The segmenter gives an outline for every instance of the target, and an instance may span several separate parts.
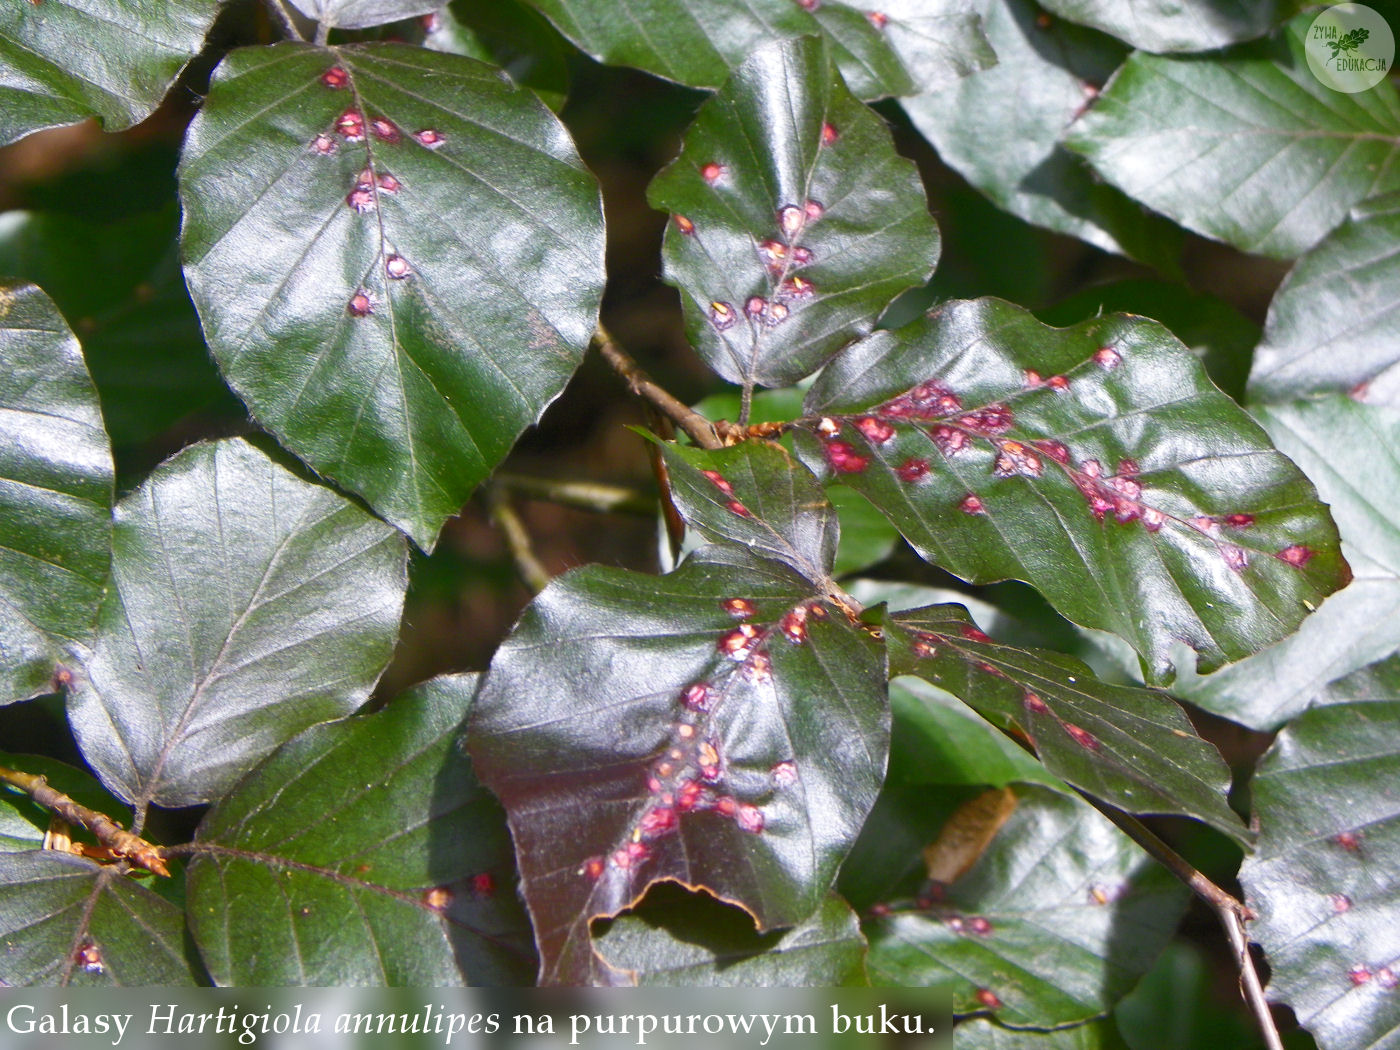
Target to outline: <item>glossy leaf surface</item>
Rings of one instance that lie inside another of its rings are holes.
[[[631,913],[616,920],[596,944],[599,953],[613,969],[633,974],[638,985],[686,986],[837,987],[862,976],[866,946],[857,917],[848,904],[832,894],[810,918],[790,928],[759,935],[746,914],[713,901],[678,911],[670,924]]]
[[[105,598],[92,654],[76,677],[69,703],[70,720],[85,757],[109,789],[131,802],[184,805],[216,798],[271,750],[309,724],[346,715],[365,701],[393,651],[406,583],[406,545],[396,532],[329,488],[304,481],[241,439],[193,446],[165,463],[116,507],[112,583]]]
[[[422,46],[479,59],[500,66],[514,82],[532,90],[555,112],[562,110],[569,88],[569,66],[572,50],[549,22],[536,10],[520,0],[459,0],[418,23]],[[417,34],[412,34],[410,40],[417,43]]]
[[[1102,1018],[1077,1026],[1049,1031],[1007,1028],[987,1019],[977,1018],[958,1025],[954,1031],[953,1050],[1129,1050],[1112,1019]]]
[[[1351,392],[1366,403],[1400,408],[1400,248],[1400,197],[1400,192],[1357,206],[1346,221],[1298,261],[1274,297],[1250,378],[1249,396],[1257,400],[1274,401],[1326,392]]]
[[[0,146],[32,131],[75,122],[90,116],[101,117],[106,130],[119,130],[145,119],[156,107],[181,69],[198,53],[220,7],[218,0],[185,0],[175,4],[154,0],[44,0],[40,3],[6,3],[0,13]]]
[[[295,44],[235,51],[224,60],[185,144],[181,173],[187,277],[212,350],[226,377],[257,418],[317,471],[355,491],[427,550],[441,526],[559,392],[577,365],[594,328],[602,281],[602,225],[597,185],[578,158],[565,129],[531,93],[510,86],[494,69],[466,58],[399,45],[380,44],[324,50]]]
[[[186,955],[184,916],[178,908],[115,869],[57,851],[37,851],[0,854],[0,958],[0,980],[10,985],[182,986],[203,983],[200,967]]]
[[[1209,58],[1133,55],[1067,138],[1111,184],[1192,230],[1252,252],[1286,258],[1306,252],[1344,219],[1350,207],[1365,198],[1400,188],[1400,171],[1392,163],[1395,136],[1400,135],[1400,95],[1389,81],[1350,95],[1324,86],[1310,71],[1303,50],[1303,35],[1313,16],[1305,14],[1271,37]]]
[[[915,984],[949,989],[956,1014],[987,1012],[1007,1024],[1047,1026],[1083,1021],[1103,1013],[1133,986],[1172,935],[1186,902],[1186,891],[1111,824],[1080,800],[1028,787],[1018,807],[971,870],[925,909],[913,901],[892,903],[889,914],[867,920],[865,930],[871,946],[868,968],[874,983],[892,985]]]
[[[1262,36],[1280,20],[1279,0],[1109,0],[1046,0],[1045,7],[1059,17],[1106,32],[1140,49],[1151,52],[1198,51],[1214,49]]]
[[[211,360],[181,273],[178,240],[178,210],[173,203],[159,210],[130,215],[110,223],[98,223],[56,212],[11,212],[0,219],[0,273],[15,274],[42,287],[82,336],[83,354],[101,400],[102,416],[113,444],[119,449],[149,440],[193,412],[242,418],[243,407],[232,397]]]
[[[736,383],[783,387],[812,372],[845,343],[869,330],[896,294],[927,279],[938,257],[938,235],[914,164],[897,155],[885,123],[846,91],[820,41],[807,37],[756,51],[698,114],[677,160],[654,180],[648,198],[654,207],[672,213],[663,250],[666,279],[681,290],[688,336],[714,370]]]
[[[1400,803],[1394,787],[1400,779],[1400,704],[1394,694],[1384,700],[1311,708],[1283,730],[1252,781],[1260,835],[1256,853],[1247,859],[1240,875],[1249,903],[1261,916],[1251,927],[1251,937],[1263,946],[1270,968],[1269,998],[1289,1003],[1323,1050],[1389,1046],[1400,1020],[1400,976],[1396,961],[1400,956],[1400,887],[1395,860],[1400,849]]]
[[[1059,612],[1080,625],[1110,630],[1134,645],[1150,676],[1169,678],[1171,647],[1189,644],[1204,670],[1248,654],[1294,631],[1312,605],[1348,579],[1333,525],[1307,478],[1271,446],[1260,427],[1210,383],[1194,357],[1161,326],[1139,318],[1108,316],[1056,331],[1014,305],[987,299],[948,303],[935,315],[894,332],[879,332],[844,350],[810,390],[798,446],[808,464],[865,494],[925,557],[975,584],[1016,577],[1036,586]]]
[[[938,89],[925,91],[901,101],[916,128],[936,147],[941,158],[1000,207],[1029,222],[1078,237],[1106,250],[1124,253],[1170,270],[1179,244],[1170,224],[1150,216],[1119,191],[1097,179],[1085,163],[1059,143],[1064,129],[1080,113],[1127,53],[1122,44],[1098,33],[1056,20],[1042,26],[1043,12],[1028,0],[984,0],[979,4],[984,30],[999,59],[996,65]]]
[[[56,666],[90,635],[108,573],[114,466],[95,391],[77,341],[47,296],[35,286],[0,284],[0,705],[52,691]]]
[[[788,0],[531,0],[579,47],[601,61],[633,66],[692,87],[718,87],[755,49],[772,40],[816,36],[826,39],[846,80],[859,98],[905,94],[952,79],[995,62],[969,3],[958,0],[884,0],[876,10],[842,0],[801,3]]]
[[[433,985],[521,983],[533,970],[528,924],[514,894],[509,835],[499,806],[477,781],[456,742],[478,680],[474,674],[433,678],[374,714],[310,728],[275,752],[211,811],[199,829],[189,876],[192,932],[218,984],[320,986],[336,984]]]
[[[1050,773],[1119,808],[1135,814],[1175,814],[1195,817],[1239,839],[1246,838],[1243,826],[1226,802],[1230,773],[1215,748],[1197,736],[1184,712],[1167,696],[1147,690],[1101,682],[1080,662],[1060,654],[998,645],[977,630],[961,606],[936,606],[899,614],[891,622],[891,661],[894,672],[918,675],[958,697],[994,723],[1028,741]]]
[[[674,503],[686,520],[709,540],[743,545],[757,555],[784,563],[817,585],[825,580],[839,540],[837,519],[816,478],[781,447],[759,442],[746,442],[726,449],[708,451],[672,444],[663,445]]]
[[[889,735],[883,649],[806,581],[785,567],[727,546],[705,548],[664,577],[591,567],[558,578],[537,598],[495,657],[474,711],[468,741],[477,769],[508,810],[546,984],[624,980],[593,953],[588,924],[632,905],[653,882],[670,878],[750,910],[761,932],[802,922],[821,904],[884,779]]]
[[[1321,603],[1295,634],[1256,655],[1200,679],[1183,672],[1173,690],[1202,707],[1255,728],[1271,730],[1305,709],[1328,683],[1400,649],[1400,529],[1394,495],[1400,491],[1400,465],[1393,451],[1400,446],[1400,412],[1361,404],[1339,395],[1311,401],[1262,406],[1254,410],[1277,444],[1314,481],[1340,527],[1344,552],[1355,576],[1350,585]]]

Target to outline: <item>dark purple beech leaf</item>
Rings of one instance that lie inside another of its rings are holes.
[[[672,497],[683,517],[709,540],[738,544],[761,556],[785,563],[818,587],[827,586],[840,532],[836,514],[814,475],[779,445],[748,440],[731,448],[709,451],[667,443],[661,445],[667,463]]]
[[[1135,52],[1115,75],[1090,110],[1070,128],[1065,145],[1084,155],[1107,182],[1189,229],[1248,251],[1283,258],[1298,256],[1320,241],[1358,202],[1400,188],[1400,171],[1391,160],[1400,125],[1400,93],[1385,79],[1369,89],[1349,94],[1327,86],[1309,69],[1304,37],[1316,13],[1299,16],[1268,38],[1206,56],[1159,56]]]
[[[1239,872],[1248,903],[1260,916],[1251,926],[1251,938],[1263,946],[1270,971],[1269,999],[1289,1004],[1323,1050],[1393,1047],[1400,1018],[1400,798],[1400,695],[1392,671],[1385,697],[1311,708],[1286,726],[1262,761],[1251,785],[1259,835],[1256,849]]]
[[[1180,815],[1197,818],[1244,842],[1249,840],[1242,822],[1226,802],[1230,772],[1214,747],[1198,737],[1182,709],[1164,693],[1102,682],[1079,660],[1052,652],[999,645],[981,632],[961,606],[945,605],[899,613],[887,622],[892,673],[917,675],[958,697],[989,720],[1029,744],[1050,772],[1093,796],[1127,812],[1145,815]]]
[[[529,980],[534,962],[528,923],[515,894],[510,841],[501,807],[477,781],[458,745],[462,723],[478,684],[478,675],[449,675],[418,685],[377,712],[310,728],[286,743],[214,806],[197,831],[189,873],[191,931],[217,984],[278,986],[518,984]]]
[[[1250,377],[1249,394],[1254,401],[1276,402],[1328,392],[1348,393],[1365,403],[1400,408],[1400,239],[1400,192],[1357,205],[1347,220],[1298,260],[1274,296]]]
[[[432,50],[464,55],[499,65],[514,82],[532,90],[555,112],[561,111],[567,98],[570,78],[569,65],[573,51],[549,22],[535,9],[520,0],[458,0],[452,4],[411,24],[409,40]]]
[[[820,40],[806,37],[756,50],[697,115],[678,158],[653,181],[648,196],[652,206],[671,213],[663,248],[666,280],[681,290],[688,337],[712,368],[731,381],[747,386],[787,386],[814,371],[845,343],[870,331],[881,312],[901,291],[927,280],[938,258],[939,236],[913,163],[897,155],[885,121],[850,95]]]
[[[182,68],[199,52],[221,5],[219,0],[182,0],[178,3],[156,3],[149,0],[17,0],[0,6],[0,145],[5,145],[35,130],[74,123],[90,116],[100,117],[106,130],[117,131],[138,123],[153,112]]]
[[[993,64],[997,58],[982,35],[974,5],[966,0],[882,0],[875,5],[844,0],[530,0],[577,46],[602,62],[634,66],[691,87],[716,88],[757,48],[773,41],[815,36],[824,39],[850,88],[863,100],[907,94],[937,86]]]
[[[1123,44],[1098,32],[1052,18],[1031,0],[978,0],[983,29],[998,58],[995,66],[900,100],[916,129],[936,147],[940,158],[998,206],[1031,223],[1074,236],[1100,248],[1134,257],[1168,273],[1177,271],[1182,237],[1174,225],[1148,212],[1115,187],[1104,184],[1083,160],[1060,143],[1065,128],[1082,112],[1129,51]]]
[[[278,745],[311,724],[346,715],[365,702],[393,652],[406,584],[406,544],[400,534],[328,487],[305,481],[242,439],[192,445],[162,465],[115,508],[111,584],[106,592],[90,654],[73,671],[68,718],[84,756],[107,788],[133,804],[188,805],[217,798]]]
[[[534,921],[545,983],[617,983],[627,980],[596,954],[589,924],[632,906],[656,881],[676,881],[747,909],[761,932],[802,923],[821,905],[879,790],[890,741],[883,646],[787,566],[726,545],[703,548],[665,577],[591,567],[557,578],[532,604],[513,634],[498,650],[473,712],[467,740],[478,774],[507,806],[527,903]]]
[[[855,488],[881,509],[925,558],[976,584],[1015,577],[1034,585],[1068,620],[1119,634],[1136,648],[1151,682],[1170,678],[1172,646],[1188,646],[1204,671],[1243,657],[1293,632],[1315,604],[1350,578],[1334,525],[1308,479],[1270,444],[1260,425],[1210,383],[1197,359],[1158,323],[1121,314],[1096,318],[1067,329],[1047,328],[1022,308],[994,299],[951,302],[904,329],[876,333],[841,352],[808,392],[796,446],[808,465]]]
[[[634,984],[670,987],[833,987],[864,983],[866,945],[856,913],[838,895],[830,894],[810,918],[788,929],[757,934],[750,917],[738,909],[670,887],[671,893],[652,892],[642,910],[620,917],[597,939],[597,951],[612,969],[631,975]],[[665,912],[650,907],[653,898],[663,897],[675,906]]]
[[[571,377],[591,337],[601,292],[603,236],[599,192],[561,123],[528,91],[512,87],[499,71],[468,58],[390,43],[322,49],[291,44],[234,51],[220,64],[207,103],[190,128],[181,165],[186,275],[211,348],[226,378],[260,422],[317,471],[354,491],[424,548]]]
[[[5,985],[149,986],[188,986],[207,983],[198,962],[187,952],[184,914],[179,908],[115,868],[55,850],[36,850],[0,854],[0,980]]]
[[[1136,48],[1155,53],[1211,50],[1265,35],[1281,18],[1279,0],[1256,0],[1222,3],[1217,0],[1045,0],[1046,10],[1070,21],[1093,27],[1127,42]]]
[[[308,17],[329,27],[344,29],[358,29],[382,25],[399,20],[436,11],[444,6],[447,0],[289,0],[295,7]]]
[[[109,570],[114,467],[95,389],[77,341],[50,299],[35,285],[0,283],[0,705],[48,693],[62,685],[61,661],[71,662],[73,649],[91,636]]]
[[[1146,973],[1175,930],[1188,900],[1188,891],[1119,830],[1082,801],[1036,787],[1021,788],[1018,806],[971,869],[956,881],[916,899],[889,901],[863,924],[871,948],[867,966],[873,984],[945,988],[952,996],[955,1015],[982,1013],[1014,1026],[1060,1026],[1102,1015]]]

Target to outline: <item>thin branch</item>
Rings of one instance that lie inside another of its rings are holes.
[[[318,46],[323,47],[327,46],[330,27],[329,23],[323,22],[319,22],[317,26],[314,43]]]
[[[298,28],[294,19],[282,0],[267,0],[269,8],[276,14],[288,37],[304,43],[305,38]]]
[[[570,481],[499,472],[491,478],[494,483],[528,499],[535,499],[599,513],[612,513],[651,517],[655,516],[657,505],[656,498],[638,490],[587,481]]]
[[[658,408],[701,447],[712,450],[723,448],[724,444],[712,423],[702,415],[691,409],[653,381],[629,355],[621,349],[606,330],[600,324],[595,332],[593,341],[604,358],[627,383],[634,394],[647,400]]]
[[[0,767],[0,781],[17,788],[70,823],[79,825],[91,832],[114,857],[125,859],[151,872],[168,877],[170,873],[164,861],[161,848],[124,829],[104,814],[92,810],[50,786],[43,776]]]
[[[501,529],[518,572],[532,593],[540,593],[549,583],[552,577],[535,555],[527,529],[502,489],[493,486],[488,489],[487,498],[491,517],[495,524]]]
[[[1223,926],[1234,953],[1240,973],[1241,993],[1254,1015],[1268,1050],[1283,1050],[1283,1045],[1263,990],[1249,947],[1245,922],[1255,916],[1247,906],[1195,868],[1134,817],[1080,792],[1086,800],[1188,887],[1214,911]]]

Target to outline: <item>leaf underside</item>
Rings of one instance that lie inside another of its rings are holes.
[[[1154,52],[1199,51],[1214,49],[1258,37],[1269,31],[1279,20],[1279,0],[1247,0],[1222,3],[1217,0],[1044,0],[1046,9],[1061,17],[1108,33],[1142,50]]]

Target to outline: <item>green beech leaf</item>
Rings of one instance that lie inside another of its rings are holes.
[[[77,341],[47,296],[33,285],[0,283],[0,705],[52,692],[58,661],[69,659],[70,649],[90,636],[108,573],[113,491],[113,462],[95,391]]]
[[[612,969],[633,975],[637,985],[704,987],[726,986],[831,987],[862,982],[866,947],[857,917],[848,904],[836,895],[829,895],[812,916],[790,928],[757,934],[750,917],[740,910],[703,898],[697,899],[665,885],[650,894],[641,912],[620,916],[597,941],[597,951]],[[674,892],[664,895],[676,905],[660,915],[647,906],[667,888]]]
[[[1199,51],[1214,49],[1262,36],[1281,20],[1279,0],[1165,0],[1043,0],[1046,9],[1068,20],[1101,30],[1129,43],[1135,48],[1152,52]]]
[[[1255,400],[1276,401],[1328,391],[1352,392],[1364,402],[1400,407],[1400,250],[1400,192],[1357,206],[1345,222],[1299,260],[1275,294],[1250,378],[1249,394]]]
[[[1039,788],[1024,788],[1018,806],[971,869],[947,889],[941,900],[895,901],[863,926],[871,946],[867,965],[873,983],[887,985],[913,984],[945,988],[952,993],[954,1014],[988,1012],[1008,1025],[1070,1025],[1102,1014],[1132,988],[1170,938],[1185,907],[1188,892],[1130,840],[1084,802]]]
[[[1245,656],[1294,631],[1312,605],[1348,579],[1333,525],[1307,478],[1271,446],[1260,427],[1209,382],[1196,359],[1162,326],[1140,318],[1109,315],[1063,330],[1046,328],[1023,309],[996,299],[947,303],[934,315],[899,330],[878,332],[841,352],[811,388],[796,443],[808,464],[860,491],[884,512],[923,556],[975,584],[1016,577],[1034,585],[1067,619],[1118,634],[1135,646],[1153,680],[1169,678],[1171,647],[1188,644],[1205,670]]]
[[[980,32],[977,18],[966,0],[882,0],[877,9],[844,0],[597,0],[530,0],[574,43],[600,61],[633,66],[692,87],[716,87],[761,44],[811,35],[825,38],[850,88],[863,99],[902,95],[950,80],[991,64],[996,59]]]
[[[530,92],[511,87],[494,69],[466,58],[388,43],[327,49],[290,45],[235,51],[225,59],[186,141],[181,168],[186,274],[212,350],[224,374],[258,419],[317,471],[355,491],[428,550],[440,527],[559,392],[578,364],[593,330],[602,284],[602,227],[598,189],[556,118]]]
[[[129,826],[132,814],[122,803],[104,789],[91,774],[49,757],[40,755],[22,755],[0,752],[0,765],[43,776],[48,784],[91,809],[105,814],[125,827]],[[0,854],[42,849],[53,815],[50,810],[34,802],[28,794],[8,785],[0,784]],[[91,840],[79,829],[73,828],[72,836]]]
[[[1174,269],[1180,240],[1170,224],[1151,216],[1116,189],[1101,183],[1082,160],[1059,145],[1063,129],[1079,114],[1127,53],[1122,44],[1095,32],[1057,21],[1044,28],[1039,21],[1043,14],[1031,0],[979,0],[984,30],[998,56],[997,65],[935,90],[925,91],[901,101],[915,126],[935,147],[943,160],[1000,207],[1029,222],[1081,238],[1105,250],[1127,254],[1167,270]]]
[[[84,358],[96,384],[108,433],[117,448],[143,443],[194,412],[242,417],[242,407],[233,399],[210,358],[182,277],[178,247],[178,211],[173,201],[164,207],[101,224],[56,212],[11,212],[0,219],[0,273],[14,273],[43,287],[82,336]]]
[[[1056,653],[998,645],[976,628],[962,607],[947,605],[900,613],[889,622],[892,671],[920,676],[955,695],[997,725],[1026,739],[1050,772],[1099,799],[1131,813],[1184,815],[1197,818],[1241,840],[1247,837],[1241,821],[1228,806],[1229,770],[1216,750],[1196,734],[1182,709],[1163,693],[1100,682],[1082,662]]]
[[[1310,72],[1303,49],[1305,31],[1315,15],[1302,15],[1271,38],[1207,57],[1160,57],[1137,52],[1128,60],[1089,112],[1072,128],[1067,144],[1084,154],[1111,184],[1190,229],[1252,252],[1279,257],[1295,257],[1318,243],[1360,200],[1400,187],[1400,169],[1389,163],[1400,128],[1400,95],[1387,80],[1363,92],[1342,93],[1325,86]]]
[[[1255,655],[1200,679],[1184,667],[1172,691],[1211,711],[1258,729],[1273,729],[1306,708],[1328,683],[1400,649],[1400,530],[1395,509],[1395,494],[1400,491],[1400,464],[1393,451],[1400,447],[1400,410],[1357,403],[1340,395],[1311,401],[1262,406],[1254,411],[1279,447],[1312,478],[1340,528],[1345,556],[1355,575],[1350,585],[1321,603],[1295,634]]]
[[[310,724],[347,714],[365,701],[393,651],[406,583],[406,551],[401,535],[325,486],[304,481],[241,439],[193,446],[165,463],[116,507],[112,583],[104,599],[93,652],[74,682],[69,704],[70,721],[86,759],[110,790],[137,804],[185,805],[216,798],[277,745]]]
[[[667,463],[673,501],[688,522],[710,540],[739,544],[761,556],[784,563],[818,586],[827,581],[839,535],[835,514],[815,476],[779,446],[746,441],[730,448],[708,451],[666,443],[661,446]]]
[[[177,74],[199,51],[219,9],[219,0],[183,0],[178,4],[148,0],[43,0],[6,3],[0,11],[0,146],[38,129],[72,123],[89,116],[100,117],[108,131],[120,130],[141,121],[153,112]]]
[[[178,908],[114,868],[56,851],[38,851],[0,854],[0,980],[9,985],[187,986],[204,983],[198,963],[187,955],[184,916]]]
[[[938,257],[938,237],[915,165],[897,155],[887,126],[846,90],[819,39],[805,38],[758,49],[698,114],[677,160],[654,180],[648,195],[653,206],[673,213],[663,248],[667,280],[681,289],[688,336],[709,364],[725,378],[744,385],[786,386],[814,371],[846,342],[869,331],[884,308],[898,293],[927,279]]]
[[[1400,805],[1394,787],[1400,779],[1400,698],[1393,692],[1385,700],[1314,707],[1285,728],[1261,763],[1251,785],[1260,834],[1255,854],[1247,858],[1240,874],[1248,902],[1260,919],[1251,924],[1251,938],[1264,947],[1271,974],[1269,998],[1289,1004],[1323,1050],[1345,1050],[1389,1046],[1400,1023],[1400,921],[1400,882],[1396,860],[1400,845]]]
[[[499,806],[478,783],[456,742],[478,681],[474,674],[436,678],[402,695],[381,712],[314,727],[287,742],[218,803],[199,827],[189,874],[191,929],[217,984],[322,986],[336,984],[436,985],[521,983],[534,968],[527,922],[514,894],[509,835]]]
[[[954,1029],[953,1050],[1129,1050],[1127,1046],[1111,1018],[1100,1018],[1082,1025],[1048,1031],[1006,1028],[988,1019],[976,1018],[960,1024]]]
[[[447,0],[291,0],[292,4],[307,16],[327,26],[343,29],[357,29],[381,25],[434,11],[442,7]]]
[[[410,40],[430,49],[468,56],[499,65],[516,83],[535,91],[552,110],[559,112],[564,105],[569,87],[569,56],[573,51],[540,13],[518,0],[455,0],[451,5],[419,21],[410,31]]]
[[[782,565],[728,545],[700,550],[663,578],[592,566],[558,578],[531,605],[516,630],[497,652],[473,714],[468,741],[479,774],[505,804],[514,834],[527,904],[535,924],[546,984],[623,980],[592,949],[589,923],[629,908],[652,883],[669,879],[706,890],[751,912],[760,932],[802,922],[820,905],[873,802],[884,774],[889,736],[883,649],[808,582]]]

